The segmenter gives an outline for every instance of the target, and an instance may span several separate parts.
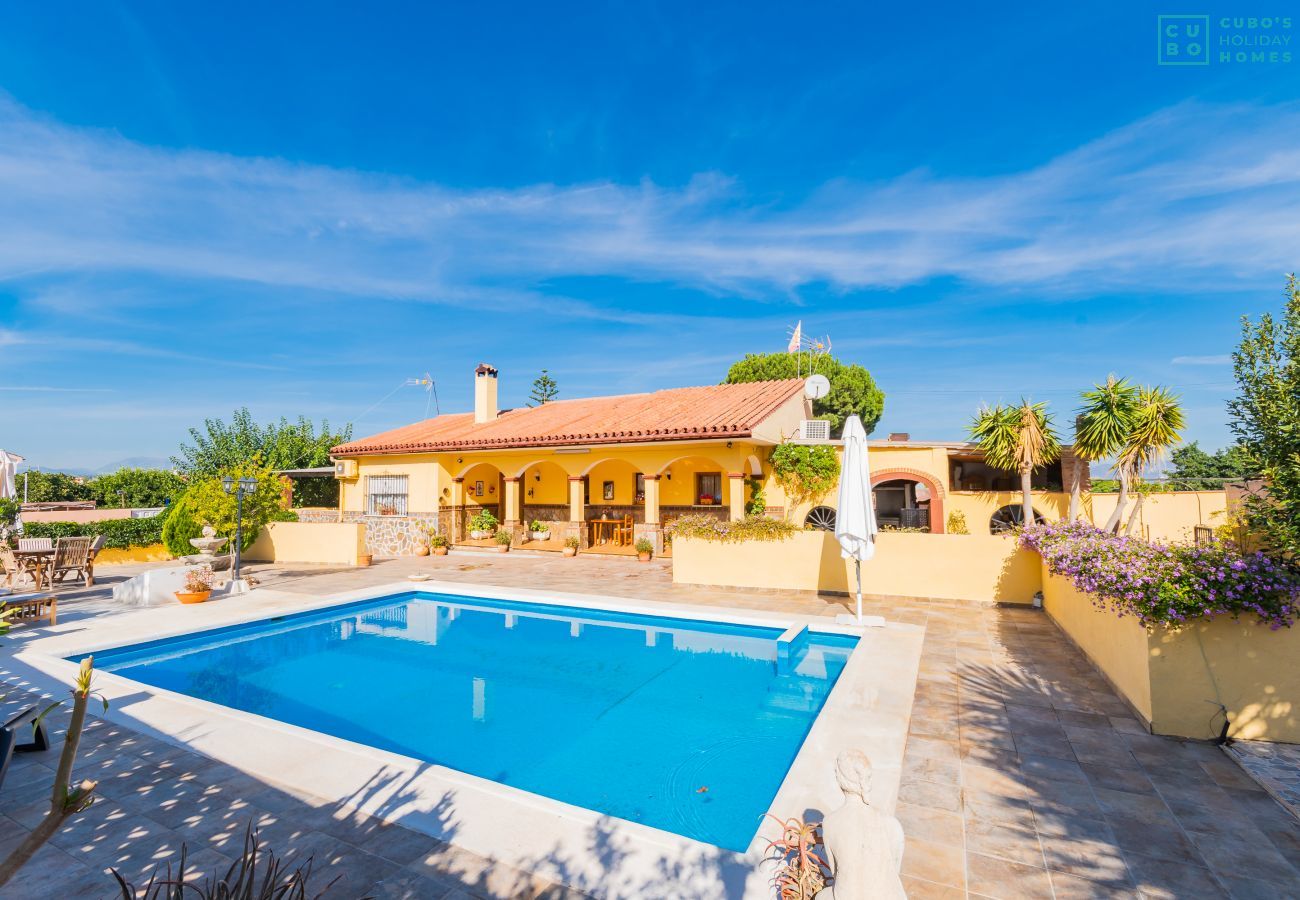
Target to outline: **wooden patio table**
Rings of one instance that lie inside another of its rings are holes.
[[[55,550],[51,548],[38,550],[14,550],[13,553],[16,560],[21,564],[29,560],[34,563],[27,571],[31,572],[35,582],[33,590],[38,591],[42,589],[42,581],[46,566],[53,561]]]

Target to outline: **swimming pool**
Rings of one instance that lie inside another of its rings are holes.
[[[446,767],[550,798],[737,851],[746,849],[858,640],[853,636],[804,632],[793,644],[781,642],[782,629],[446,594],[414,592],[97,652],[96,667],[124,678]]]

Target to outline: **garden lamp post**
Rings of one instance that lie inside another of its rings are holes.
[[[223,488],[227,494],[235,494],[237,505],[232,588],[237,591],[240,580],[242,533],[242,501],[244,496],[250,495],[255,491],[257,484],[256,479],[249,477],[244,477],[237,480],[230,476],[225,476],[222,480]]]

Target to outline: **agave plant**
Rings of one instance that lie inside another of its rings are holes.
[[[201,884],[186,884],[187,847],[182,845],[175,877],[169,861],[161,872],[156,868],[143,888],[138,889],[124,878],[116,868],[110,870],[118,884],[122,900],[245,900],[317,900],[326,894],[341,875],[332,880],[321,890],[310,895],[306,891],[311,878],[312,859],[292,870],[269,849],[264,848],[251,823],[246,830],[242,855],[236,859],[222,877],[212,877]],[[361,900],[373,900],[367,896]]]
[[[768,857],[778,865],[772,879],[779,900],[811,900],[823,888],[830,873],[830,865],[815,849],[821,843],[818,831],[821,823],[808,823],[798,817],[792,817],[783,821],[772,815],[766,815],[781,827],[781,835],[767,844]]]

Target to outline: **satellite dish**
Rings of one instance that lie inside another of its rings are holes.
[[[828,380],[825,376],[818,374],[814,374],[806,379],[805,383],[804,394],[807,399],[813,400],[817,400],[826,396],[831,388]]]

